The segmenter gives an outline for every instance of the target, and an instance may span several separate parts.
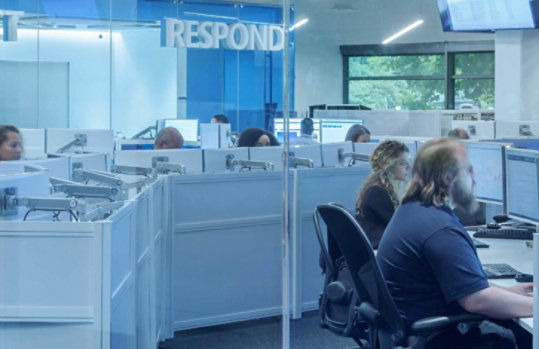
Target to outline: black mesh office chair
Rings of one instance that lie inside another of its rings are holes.
[[[313,217],[315,229],[321,250],[319,264],[325,276],[323,288],[319,300],[319,325],[341,336],[353,338],[361,349],[368,348],[368,324],[360,318],[358,311],[359,304],[357,294],[354,290],[353,281],[346,263],[333,238],[328,233],[328,241],[327,248],[320,227],[320,221],[318,209],[315,209]]]
[[[357,310],[361,318],[369,325],[369,342],[370,348],[407,348],[410,335],[417,338],[409,348],[419,349],[424,347],[430,337],[438,333],[456,326],[464,330],[468,327],[475,325],[484,319],[482,315],[466,313],[456,315],[432,317],[416,321],[410,328],[406,328],[403,320],[394,303],[375,257],[374,252],[365,234],[353,216],[339,205],[333,204],[319,205],[316,209],[328,227],[328,233],[334,240],[342,254],[350,270],[354,286],[359,298],[360,305]]]

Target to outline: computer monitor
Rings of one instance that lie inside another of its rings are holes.
[[[353,146],[352,142],[338,142],[334,143],[327,143],[321,145],[323,167],[337,167],[344,166],[344,162],[341,162],[339,158],[339,151],[341,148],[343,153],[353,153]]]
[[[193,143],[198,141],[198,119],[158,119],[157,122],[157,132],[161,131],[164,127],[172,127],[177,129],[181,134],[185,142]]]
[[[219,173],[228,172],[232,171],[227,168],[227,161],[229,156],[231,155],[237,160],[249,160],[249,148],[246,147],[242,148],[218,149],[203,149],[204,169],[204,173]]]
[[[492,121],[477,121],[457,120],[453,120],[451,124],[452,129],[459,128],[464,129],[468,134],[471,139],[485,139],[494,138],[495,134],[495,123]]]
[[[266,161],[271,162],[274,166],[274,171],[281,171],[283,168],[283,148],[279,146],[274,146],[272,147],[253,147],[249,148],[249,160],[258,161]]]
[[[539,166],[539,151],[510,148],[506,148],[506,166],[507,188],[507,212],[510,217],[530,223],[535,224],[539,224],[539,182],[538,178]]]
[[[502,205],[504,201],[505,178],[504,174],[505,154],[505,144],[501,143],[497,143],[477,142],[466,142],[468,154],[470,161],[473,166],[475,174],[475,194],[478,200],[489,203]]]
[[[328,143],[343,142],[350,127],[356,124],[362,125],[364,121],[356,119],[320,119],[321,135],[321,143]]]
[[[289,147],[289,151],[292,157],[312,159],[313,163],[313,167],[317,168],[322,167],[321,149],[321,145],[306,145],[308,146]]]
[[[117,165],[133,166],[151,168],[156,161],[161,161],[184,165],[187,174],[195,174],[202,173],[203,168],[202,155],[202,149],[159,149],[157,150],[139,150],[117,151],[114,154],[114,163]]]
[[[97,152],[109,154],[112,154],[114,149],[113,132],[112,130],[97,129],[46,129],[46,153],[57,153],[59,149],[63,147],[75,139],[77,135],[81,134],[86,136],[86,145],[83,147],[74,147],[67,152],[70,153],[80,150],[87,152]]]
[[[19,130],[21,134],[23,142],[23,148],[24,152],[22,158],[27,159],[46,158],[45,147],[45,129],[29,129],[21,128]]]
[[[301,136],[301,119],[294,118],[289,120],[289,140],[291,141]],[[274,121],[274,134],[278,141],[282,144],[284,143],[284,119],[280,118],[276,118]],[[313,119],[314,130],[312,135],[315,140],[320,141],[320,120],[316,119]],[[345,139],[343,138],[341,141]]]

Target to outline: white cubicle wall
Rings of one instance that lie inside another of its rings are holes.
[[[23,147],[24,151],[23,158],[27,159],[31,159],[42,158],[46,157],[45,150],[45,129],[37,129],[21,128],[20,131],[22,137],[23,143]]]
[[[292,170],[292,188],[293,193],[291,219],[291,230],[292,240],[291,244],[292,268],[294,276],[292,280],[292,318],[300,318],[302,312],[317,309],[319,296],[323,286],[323,277],[319,264],[320,247],[316,235],[313,219],[313,212],[317,205],[333,202],[343,205],[347,210],[354,211],[355,203],[361,184],[371,171],[369,164],[359,166],[336,168],[304,169]],[[324,225],[321,232],[325,235]]]
[[[539,121],[528,121],[523,120],[519,121],[496,121],[496,138],[513,138],[533,136],[539,136]]]
[[[119,165],[134,166],[152,168],[156,160],[157,161],[163,161],[175,164],[180,164],[185,165],[186,173],[191,174],[202,173],[203,167],[203,158],[201,149],[160,149],[156,150],[138,150],[116,151],[114,154],[114,164]]]
[[[59,149],[75,139],[76,135],[81,134],[86,135],[87,139],[87,143],[86,146],[82,147],[82,150],[88,152],[98,152],[112,155],[114,149],[113,130],[97,129],[74,129],[50,128],[46,130],[46,153],[56,153]],[[74,149],[80,148],[80,147],[75,147]]]
[[[69,348],[107,349],[126,348],[156,348],[159,342],[173,335],[167,323],[167,311],[170,307],[168,286],[166,280],[170,275],[170,265],[164,260],[171,257],[165,251],[170,244],[169,240],[166,206],[168,202],[167,178],[160,178],[104,221],[94,222],[3,222],[0,228],[0,273],[6,286],[0,298],[0,348],[30,349]],[[33,176],[47,174],[43,172],[34,172]]]
[[[496,137],[495,130],[495,121],[477,121],[457,120],[453,120],[451,124],[451,129],[460,128],[464,129],[468,134],[471,139],[492,139]]]
[[[327,143],[321,145],[322,163],[323,167],[340,167],[344,166],[344,162],[340,161],[339,154],[340,149],[344,153],[353,153],[353,142],[337,142],[335,143]]]
[[[245,320],[281,314],[282,310],[281,265],[282,172],[259,172],[252,172],[192,175],[188,176],[170,175],[170,191],[173,199],[171,208],[173,238],[172,281],[172,325],[174,330],[179,330]]]

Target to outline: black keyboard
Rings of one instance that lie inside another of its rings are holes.
[[[499,264],[483,264],[483,269],[489,279],[513,278],[517,275],[522,273],[507,264],[501,263]]]
[[[528,229],[506,228],[493,229],[485,228],[479,228],[473,236],[477,238],[487,238],[510,239],[533,240],[533,231]]]

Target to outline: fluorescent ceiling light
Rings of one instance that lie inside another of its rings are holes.
[[[289,28],[289,31],[292,31],[298,28],[308,22],[309,20],[308,18],[304,18],[293,25]]]
[[[420,25],[424,22],[423,20],[419,20],[417,21],[398,32],[386,39],[382,42],[382,44],[386,44],[401,36],[411,30]]]

